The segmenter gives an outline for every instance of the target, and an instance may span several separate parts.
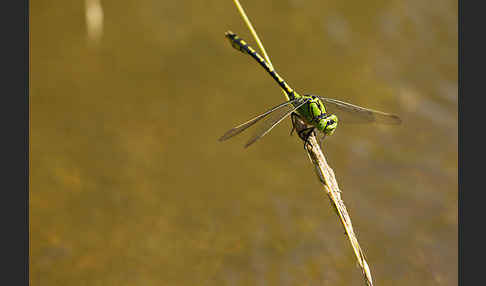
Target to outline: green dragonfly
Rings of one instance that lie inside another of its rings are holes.
[[[400,124],[402,120],[396,115],[387,113],[362,107],[338,100],[310,94],[301,95],[291,88],[263,58],[251,47],[234,33],[228,30],[225,35],[233,47],[238,50],[251,56],[265,69],[287,94],[289,100],[276,106],[248,121],[227,131],[218,141],[223,141],[239,134],[263,119],[262,123],[258,129],[245,145],[245,148],[249,146],[265,135],[285,118],[291,115],[293,121],[297,118],[302,119],[309,127],[299,132],[299,136],[304,139],[306,145],[307,140],[312,133],[317,130],[324,136],[333,134],[339,122],[367,123]],[[334,111],[340,115],[340,120],[334,113]]]

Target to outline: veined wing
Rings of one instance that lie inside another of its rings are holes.
[[[300,98],[292,100],[283,103],[277,106],[272,108],[266,112],[238,126],[227,131],[223,136],[219,138],[219,141],[223,141],[228,139],[242,132],[256,123],[262,119],[266,118],[265,119],[258,130],[245,145],[245,148],[249,146],[262,137],[267,133],[275,126],[288,116],[294,111],[306,103],[307,103],[308,99],[306,98]]]
[[[283,108],[275,112],[262,123],[259,128],[255,133],[244,146],[245,148],[249,146],[255,142],[266,134],[284,119],[290,115],[293,112],[305,104],[311,99],[307,98],[299,98],[297,102],[292,105],[286,110]]]
[[[362,107],[349,103],[334,99],[326,98],[321,96],[317,96],[323,101],[327,111],[329,109],[330,113],[336,111],[340,123],[342,121],[346,123],[370,123],[375,122],[385,124],[390,124],[394,125],[401,124],[401,119],[396,115],[366,108]]]

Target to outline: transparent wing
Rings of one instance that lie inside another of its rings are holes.
[[[307,98],[299,98],[291,105],[287,105],[283,108],[281,108],[271,114],[271,116],[265,119],[258,129],[245,145],[245,148],[249,146],[261,138],[266,134],[284,119],[297,109],[307,103],[311,99]]]
[[[320,96],[318,96],[323,102],[327,110],[332,113],[336,113],[339,119],[339,123],[343,122],[346,123],[370,123],[375,122],[385,124],[395,124],[393,125],[401,124],[401,119],[396,115],[383,112],[362,107],[352,104],[334,99],[327,98]]]
[[[294,103],[298,105],[299,99],[295,99],[283,103],[276,106],[270,109],[264,113],[259,115],[252,119],[242,124],[227,131],[224,135],[219,138],[219,141],[223,141],[233,137],[237,135],[253,125],[259,121],[272,113],[280,110],[285,111],[294,108]]]
[[[298,108],[304,104],[309,100],[307,99],[300,98],[285,102],[279,105],[272,108],[266,112],[238,126],[227,131],[223,136],[219,138],[219,141],[223,141],[233,137],[237,135],[253,125],[262,119],[266,118],[265,119],[256,133],[251,138],[244,147],[247,147],[263,136],[271,130],[272,128]]]

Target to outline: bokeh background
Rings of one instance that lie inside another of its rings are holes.
[[[31,128],[30,133],[30,285],[365,285],[342,227],[297,136],[289,137],[290,119],[245,151],[242,147],[249,133],[223,143],[216,141],[226,130],[285,100],[276,83],[249,57],[233,50],[223,35],[229,29],[256,46],[232,1],[87,0],[83,1],[30,1],[30,79]],[[261,38],[278,72],[299,92],[314,93],[397,114],[404,120],[401,126],[340,125],[334,136],[326,138],[323,150],[335,172],[359,240],[369,262],[376,285],[456,285],[458,281],[458,179],[457,170],[458,30],[457,1],[366,1],[316,0],[260,1],[241,1]]]

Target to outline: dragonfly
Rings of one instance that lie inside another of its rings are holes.
[[[362,123],[377,123],[395,125],[401,124],[401,120],[399,116],[359,106],[339,100],[311,94],[306,94],[302,95],[290,87],[284,79],[248,44],[234,33],[228,30],[224,35],[235,49],[254,58],[279,85],[286,93],[288,100],[245,122],[229,130],[220,137],[218,141],[224,141],[237,135],[259,122],[259,127],[246,143],[243,147],[247,148],[265,135],[286,118],[291,115],[293,123],[296,119],[301,119],[308,127],[299,131],[299,136],[304,139],[304,147],[308,143],[308,139],[313,132],[318,131],[321,135],[322,140],[325,136],[334,134],[339,122]],[[339,118],[335,113],[339,114]]]

